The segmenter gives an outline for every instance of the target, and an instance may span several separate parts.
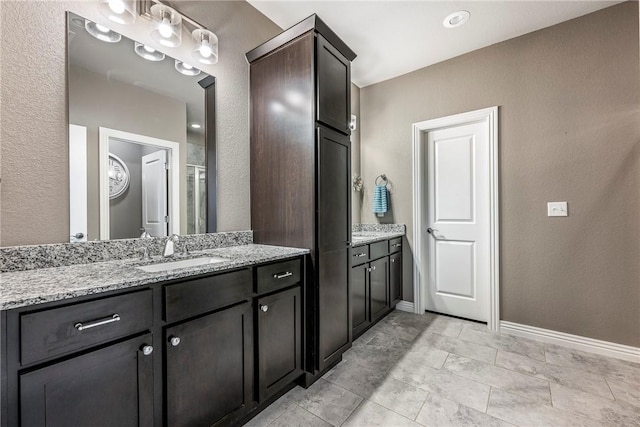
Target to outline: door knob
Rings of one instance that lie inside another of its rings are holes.
[[[267,312],[269,308],[268,305],[261,305],[260,309],[264,312]]]
[[[430,226],[428,229],[427,227],[427,231],[429,234],[433,234],[434,232],[434,231]]]
[[[145,356],[146,356],[150,355],[153,351],[153,347],[150,345],[145,345],[142,347],[142,351]]]
[[[180,344],[181,340],[179,337],[174,336],[169,338],[171,339],[169,340],[172,346],[176,347],[177,346]]]

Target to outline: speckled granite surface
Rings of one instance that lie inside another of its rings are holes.
[[[400,233],[405,234],[406,230],[406,226],[403,224],[352,224],[352,233],[367,232],[385,232]]]
[[[405,226],[401,224],[354,224],[352,230],[352,243],[354,247],[360,246],[397,237],[401,237],[405,235]]]
[[[282,259],[309,253],[306,249],[247,244],[192,252],[187,258],[196,258],[206,256],[215,256],[229,259],[228,262],[155,273],[145,272],[135,267],[160,262],[174,261],[186,258],[180,257],[166,259],[158,255],[148,262],[136,259],[120,260],[87,264],[9,272],[0,274],[0,310],[4,310],[98,293],[149,284],[168,280],[184,278],[201,274],[220,271]]]
[[[138,239],[128,239],[104,241],[94,241],[83,243],[71,243],[4,247],[0,248],[0,272],[23,271],[28,270],[84,264],[134,258],[140,255],[142,248],[147,247],[151,256],[162,254],[166,238]],[[183,235],[179,237],[178,251],[182,249],[182,244],[186,243],[190,251],[195,251],[218,247],[225,247],[249,244],[253,242],[253,231],[239,231],[193,235]]]

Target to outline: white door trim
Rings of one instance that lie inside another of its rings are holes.
[[[110,233],[109,221],[110,213],[108,168],[105,166],[108,164],[109,142],[110,138],[123,140],[170,150],[169,157],[171,182],[169,188],[169,214],[170,218],[168,234],[180,234],[180,189],[180,155],[180,143],[127,132],[101,127],[99,127],[99,208],[100,240],[108,240]]]
[[[490,162],[489,168],[490,174],[490,281],[489,311],[488,328],[493,331],[499,331],[500,324],[499,305],[499,228],[498,167],[498,106],[488,108],[430,120],[412,124],[413,144],[413,233],[414,279],[414,303],[415,313],[419,314],[424,313],[426,297],[426,280],[428,276],[424,270],[427,265],[427,252],[422,239],[426,231],[422,223],[423,213],[426,208],[425,189],[423,181],[426,171],[425,156],[427,132],[449,126],[463,124],[474,121],[487,121],[489,128]]]

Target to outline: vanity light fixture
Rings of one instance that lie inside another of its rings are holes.
[[[180,46],[182,39],[182,16],[173,9],[162,4],[158,3],[151,6],[150,11],[152,22],[152,26],[151,37],[156,41],[164,46],[171,47],[176,47]]]
[[[191,36],[193,37],[195,46],[191,56],[201,63],[210,65],[218,63],[218,37],[212,32],[205,29],[194,29]]]
[[[143,58],[147,60],[156,62],[161,61],[165,58],[165,54],[151,47],[139,42],[135,42],[134,50],[136,54]]]
[[[446,28],[456,28],[461,26],[465,24],[469,20],[470,16],[470,12],[465,10],[461,10],[453,13],[449,15],[444,19],[443,24]]]
[[[136,0],[98,0],[98,9],[101,14],[110,20],[119,24],[130,24],[135,22],[137,16],[136,5]]]
[[[201,71],[186,63],[177,59],[175,61],[175,69],[182,74],[188,76],[195,76],[199,75]]]
[[[94,37],[102,41],[110,43],[116,43],[120,41],[122,36],[118,33],[109,29],[107,27],[89,20],[85,20],[85,27],[86,31]]]

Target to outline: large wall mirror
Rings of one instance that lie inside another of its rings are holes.
[[[144,232],[156,237],[174,234],[197,234],[216,231],[215,203],[215,78],[189,65],[72,13],[67,13],[68,41],[67,51],[68,69],[70,216],[70,242],[140,237]]]

